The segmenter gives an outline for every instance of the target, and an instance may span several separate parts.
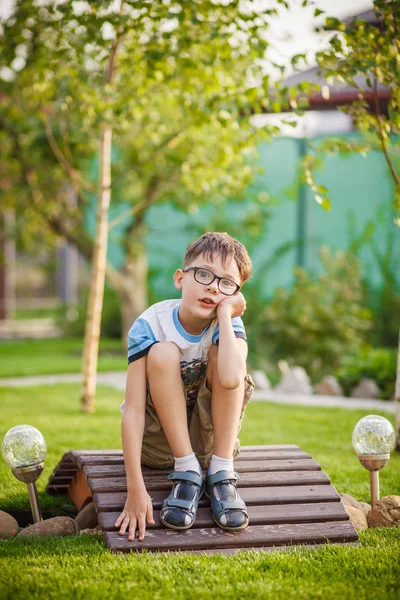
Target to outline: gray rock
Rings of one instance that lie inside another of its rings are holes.
[[[287,393],[294,393],[310,395],[313,393],[312,387],[310,383],[310,380],[305,370],[301,367],[296,366],[283,373],[281,380],[274,390]]]
[[[314,390],[316,394],[332,396],[344,396],[343,391],[337,379],[333,376],[325,376],[316,386],[315,384]]]
[[[355,398],[359,398],[374,399],[379,398],[380,390],[375,381],[371,379],[361,379],[358,385],[352,390],[351,397]]]
[[[394,495],[390,495],[380,499],[372,508],[368,515],[368,523],[369,527],[396,527],[400,526],[400,496]]]
[[[44,520],[34,524],[20,531],[17,537],[24,536],[35,536],[44,537],[55,536],[59,537],[63,536],[74,535],[78,532],[78,528],[73,518],[63,516],[59,516]]]
[[[360,509],[360,503],[352,496],[348,494],[344,493],[340,493],[340,496],[344,505],[349,506],[351,506]]]
[[[345,505],[345,509],[351,521],[357,530],[363,530],[368,528],[367,520],[362,510],[353,506]]]
[[[253,380],[255,384],[256,389],[263,390],[267,390],[271,389],[271,384],[267,376],[264,371],[260,370],[254,370],[256,371],[252,371],[251,375]]]
[[[371,509],[371,505],[367,503],[358,501],[352,496],[348,494],[344,493],[339,494],[343,503],[347,511],[347,507],[352,507],[362,511],[366,517]]]
[[[102,532],[99,525],[97,526],[98,527],[92,528],[83,529],[79,531],[79,535],[102,535]]]
[[[361,502],[360,500],[359,504],[360,508],[364,513],[365,516],[368,517],[368,515],[371,510],[371,504],[365,502]]]
[[[96,510],[93,502],[88,503],[78,514],[75,518],[75,522],[77,526],[78,530],[92,529],[96,527],[98,523],[98,518]]]
[[[0,511],[0,539],[6,539],[11,538],[17,536],[19,531],[19,527],[18,523],[14,517],[3,511]]]

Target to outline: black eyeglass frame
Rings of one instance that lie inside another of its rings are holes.
[[[232,296],[238,292],[242,288],[238,284],[229,278],[217,276],[217,275],[208,269],[203,267],[187,267],[183,269],[183,272],[194,271],[194,279],[199,283],[206,286],[211,284],[216,278],[218,282],[218,288],[221,293],[227,296]],[[228,294],[220,289],[220,281],[224,279],[231,282],[236,286],[236,290],[232,294]],[[208,283],[204,283],[197,280],[196,275],[198,270],[206,271],[213,275],[213,279]]]

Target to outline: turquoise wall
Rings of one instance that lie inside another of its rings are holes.
[[[383,254],[391,243],[392,263],[400,278],[400,228],[394,224],[394,213],[391,208],[393,185],[383,154],[373,151],[365,157],[355,154],[344,156],[338,154],[326,157],[323,166],[316,174],[317,181],[327,186],[333,209],[328,213],[316,203],[309,188],[300,184],[298,172],[304,141],[290,138],[279,138],[270,143],[260,145],[260,164],[264,172],[258,175],[247,202],[229,202],[219,209],[204,207],[189,215],[176,210],[169,204],[151,207],[146,218],[148,228],[147,245],[152,284],[157,296],[162,298],[178,296],[171,279],[175,269],[181,266],[184,252],[189,241],[210,227],[210,220],[227,221],[225,229],[229,231],[228,222],[239,223],[248,209],[251,195],[258,191],[269,193],[270,216],[262,225],[263,231],[256,240],[244,229],[239,239],[249,244],[254,265],[254,276],[260,279],[265,297],[272,295],[276,286],[289,286],[292,280],[294,265],[300,262],[314,275],[321,269],[317,252],[322,245],[344,250],[364,233],[369,234],[369,242],[361,247],[360,256],[365,274],[377,289],[383,281],[375,254]],[[123,228],[122,224],[110,232],[108,258],[117,267],[123,262],[123,253],[121,242]],[[87,213],[88,230],[94,233],[94,209]],[[111,220],[129,206],[121,204],[112,208]],[[279,259],[271,259],[283,247],[287,248]],[[305,243],[303,252],[298,248],[301,240]],[[266,271],[265,262],[272,263]],[[347,134],[352,138],[358,134]]]

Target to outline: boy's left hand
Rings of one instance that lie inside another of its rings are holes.
[[[219,303],[217,307],[217,317],[220,318],[221,313],[225,311],[229,311],[230,318],[239,317],[243,315],[246,309],[246,302],[244,297],[242,293],[238,292],[232,296],[228,296]]]

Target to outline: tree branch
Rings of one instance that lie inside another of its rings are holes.
[[[154,150],[150,157],[147,158],[146,161],[141,161],[137,162],[133,168],[129,168],[121,174],[115,179],[113,184],[116,185],[120,182],[122,178],[126,177],[127,174],[132,171],[137,172],[139,168],[143,166],[146,162],[153,161],[153,162],[159,152],[173,140],[176,138],[192,124],[188,122],[188,124],[172,133],[163,140]]]
[[[96,193],[95,192],[94,188],[85,182],[83,182],[77,171],[72,167],[64,155],[59,146],[54,136],[50,122],[48,116],[46,115],[44,120],[45,126],[45,132],[50,146],[54,154],[61,165],[66,171],[70,177],[73,186],[76,193],[78,194],[80,185],[92,193]]]
[[[378,82],[377,77],[375,77],[374,82],[374,91],[375,111],[378,127],[378,135],[380,139],[382,148],[388,165],[394,180],[396,186],[400,186],[400,177],[396,171],[388,151],[387,142],[382,128],[383,122],[380,110],[378,96],[377,86]]]
[[[31,195],[33,202],[33,206],[36,211],[48,224],[54,233],[60,236],[77,247],[80,253],[90,261],[92,254],[92,243],[87,236],[82,235],[82,231],[77,231],[76,228],[70,228],[67,223],[64,212],[60,210],[58,214],[50,214],[43,209],[45,201],[43,195],[37,184],[37,176],[34,170],[29,168],[23,168],[24,177],[31,191]]]
[[[115,227],[121,222],[125,220],[127,218],[134,215],[143,208],[144,208],[146,204],[146,200],[143,200],[136,205],[137,206],[132,207],[123,213],[112,220],[109,224],[109,231]]]

